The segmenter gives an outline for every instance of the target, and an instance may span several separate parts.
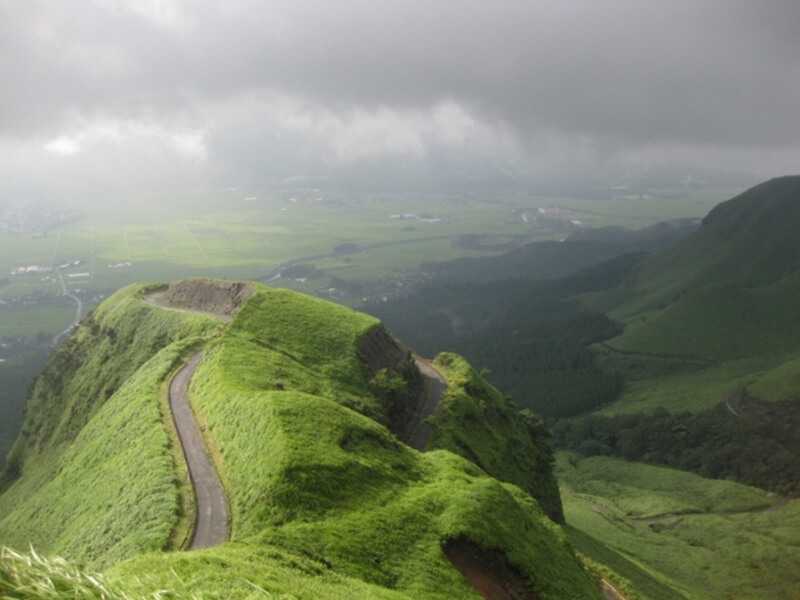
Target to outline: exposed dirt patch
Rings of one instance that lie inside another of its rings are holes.
[[[447,383],[443,375],[427,361],[418,358],[414,361],[424,380],[424,399],[420,405],[420,409],[414,418],[413,426],[408,439],[408,444],[413,448],[419,451],[424,451],[433,435],[434,425],[429,418],[437,414],[440,403],[447,388]]]
[[[504,554],[495,550],[484,550],[466,538],[459,538],[449,542],[443,549],[445,554],[455,568],[464,575],[471,588],[482,597],[488,600],[539,600],[538,596],[528,589],[524,576],[513,566],[509,564]]]
[[[203,279],[188,279],[171,283],[164,294],[164,300],[174,307],[211,313],[227,315],[233,315],[239,310],[255,290],[251,284],[242,282],[228,282]]]
[[[358,347],[358,353],[372,376],[382,369],[394,369],[411,361],[411,353],[396,340],[391,335],[383,326],[379,325],[371,329],[360,341]]]

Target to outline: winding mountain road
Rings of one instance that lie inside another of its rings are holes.
[[[197,508],[197,517],[193,538],[189,549],[207,548],[226,542],[229,525],[229,514],[227,502],[220,480],[209,456],[207,448],[187,397],[187,389],[193,375],[202,360],[203,352],[197,352],[176,374],[170,383],[169,394],[170,407],[194,490]],[[409,442],[410,447],[423,451],[430,438],[433,426],[425,420],[435,413],[442,396],[447,387],[446,381],[442,374],[426,361],[417,358],[416,364],[425,380],[425,398]],[[142,300],[149,305],[163,309],[204,314],[228,322],[232,321],[230,315],[200,311],[172,305],[162,291],[144,296]]]
[[[187,388],[192,376],[202,360],[202,351],[192,356],[188,363],[177,372],[170,385],[169,394],[170,407],[183,450],[195,493],[197,507],[197,517],[193,538],[189,549],[209,548],[220,544],[227,540],[229,516],[226,497],[208,452],[187,397]]]
[[[67,337],[78,325],[83,311],[83,307],[81,299],[75,295],[69,292],[61,270],[57,271],[62,291],[62,295],[71,299],[76,305],[76,314],[73,320],[67,328],[66,328],[54,338],[53,345],[57,345],[62,339]]]

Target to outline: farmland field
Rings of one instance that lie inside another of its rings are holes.
[[[645,199],[618,199],[611,201],[504,194],[475,198],[409,195],[355,196],[317,190],[297,190],[248,195],[232,190],[183,192],[165,196],[111,198],[94,204],[76,202],[71,208],[80,210],[83,216],[57,226],[14,233],[7,223],[0,231],[0,338],[9,335],[33,336],[42,331],[54,335],[68,326],[75,314],[63,303],[51,299],[60,295],[59,270],[67,290],[83,298],[84,313],[117,288],[133,282],[172,280],[192,276],[255,280],[330,296],[341,302],[356,304],[365,296],[391,294],[399,280],[406,279],[424,262],[493,254],[526,242],[562,238],[570,227],[618,225],[637,229],[668,218],[701,216],[730,193],[701,191],[694,195],[658,202]],[[288,263],[314,265],[311,276],[280,278],[281,268]],[[463,235],[481,235],[478,247],[459,243]],[[353,281],[353,289],[334,291]],[[380,281],[384,283],[365,287],[359,283]]]

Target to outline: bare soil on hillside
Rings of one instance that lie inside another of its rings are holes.
[[[144,295],[143,300],[148,304],[169,310],[176,310],[204,314],[227,322],[231,321],[234,314],[243,306],[246,301],[255,291],[251,284],[240,282],[229,282],[201,279],[189,279],[171,283],[166,290]]]
[[[498,551],[486,551],[464,537],[450,541],[444,549],[444,553],[456,569],[464,575],[470,587],[482,597],[488,600],[538,600],[539,597],[527,588],[524,577],[516,568],[509,564],[504,554]]]

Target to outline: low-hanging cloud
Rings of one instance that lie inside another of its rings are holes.
[[[572,0],[531,2],[464,0],[353,1],[345,3],[314,1],[106,0],[30,0],[5,4],[0,15],[0,73],[7,84],[0,96],[0,156],[8,164],[27,164],[33,173],[38,159],[103,160],[96,150],[111,144],[121,153],[130,146],[129,168],[140,159],[144,178],[152,164],[143,148],[153,143],[160,158],[194,174],[199,163],[216,176],[238,162],[254,165],[253,154],[284,154],[333,164],[402,157],[424,162],[431,152],[513,154],[531,162],[569,159],[615,161],[680,159],[715,166],[727,159],[731,166],[774,175],[800,160],[800,121],[795,104],[800,94],[800,39],[793,29],[800,20],[800,5],[793,1],[722,0],[657,2]]]

